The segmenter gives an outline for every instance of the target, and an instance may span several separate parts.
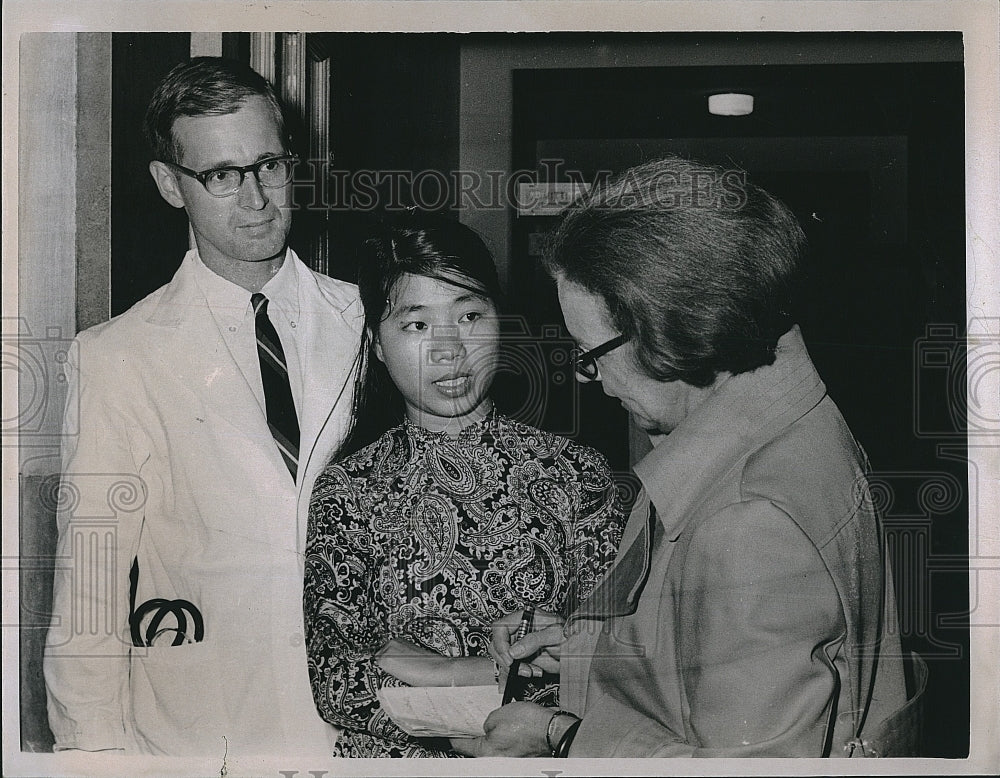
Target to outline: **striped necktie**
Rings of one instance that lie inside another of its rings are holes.
[[[297,475],[297,465],[300,437],[298,421],[291,391],[284,353],[279,337],[267,314],[268,300],[262,293],[254,293],[251,299],[255,314],[255,324],[258,356],[264,393],[268,425],[280,452],[294,480]]]

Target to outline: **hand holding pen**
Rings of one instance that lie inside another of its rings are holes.
[[[505,705],[513,700],[523,684],[519,672],[521,662],[518,658],[514,658],[509,668],[504,687],[501,704]],[[513,644],[522,641],[532,630],[535,613],[535,607],[529,606],[524,609],[517,629],[511,642]]]
[[[533,617],[521,638],[517,634],[522,624],[526,622],[526,612],[512,612],[493,624],[491,652],[498,665],[510,675],[518,675],[522,677],[540,677],[544,673],[558,674],[559,670],[559,650],[563,639],[562,630],[563,619],[555,613],[533,608]],[[511,668],[516,659],[518,666]]]

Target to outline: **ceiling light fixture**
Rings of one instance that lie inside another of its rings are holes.
[[[742,116],[752,114],[754,105],[754,95],[739,93],[720,93],[709,95],[708,100],[708,109],[711,114],[723,116]]]

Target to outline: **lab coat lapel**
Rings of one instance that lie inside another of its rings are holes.
[[[308,506],[313,484],[344,437],[352,415],[357,356],[363,317],[360,303],[355,296],[346,307],[323,290],[311,271],[300,263],[296,263],[299,287],[302,335],[299,347],[303,373],[303,409],[300,424],[302,443],[300,450],[298,487],[299,517],[299,551],[304,552]]]
[[[354,294],[345,301],[320,285],[313,273],[290,252],[298,278],[302,334],[299,351],[303,374],[303,393],[300,423],[301,439],[298,482],[294,486],[276,445],[261,445],[261,440],[271,440],[265,412],[219,330],[190,266],[194,257],[189,253],[172,281],[165,288],[147,321],[162,331],[163,364],[170,366],[166,381],[175,379],[189,388],[196,387],[207,412],[228,421],[260,454],[262,466],[269,470],[260,477],[274,483],[286,482],[298,497],[298,552],[304,551],[307,515],[312,484],[340,443],[351,418],[357,352],[363,320],[360,302]]]
[[[221,333],[205,298],[192,273],[189,254],[171,282],[165,287],[158,303],[147,320],[153,327],[162,328],[162,337],[155,338],[149,348],[163,348],[162,364],[168,367],[162,380],[175,380],[198,396],[207,413],[226,421],[234,428],[234,434],[243,436],[262,452],[262,464],[275,472],[260,473],[271,482],[281,483],[280,478],[287,478],[290,488],[293,483],[276,446],[259,446],[261,440],[270,438],[265,412]]]

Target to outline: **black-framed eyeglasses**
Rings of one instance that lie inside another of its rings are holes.
[[[574,349],[571,354],[571,358],[575,371],[581,376],[588,380],[596,380],[599,376],[599,370],[596,363],[596,359],[621,346],[630,339],[624,335],[620,335],[607,341],[588,351],[583,352],[579,349]]]
[[[261,187],[268,188],[279,188],[291,182],[294,166],[300,160],[292,154],[266,158],[247,166],[225,166],[203,171],[196,171],[175,163],[166,163],[172,168],[199,181],[210,194],[216,197],[224,197],[233,195],[241,189],[247,173],[252,173]]]

